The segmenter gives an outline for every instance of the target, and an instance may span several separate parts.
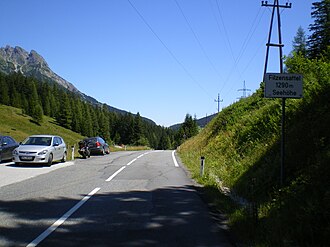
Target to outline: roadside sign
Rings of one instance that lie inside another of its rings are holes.
[[[265,87],[264,96],[267,98],[302,98],[303,96],[303,79],[302,75],[298,74],[278,73],[266,73],[264,79],[265,83]]]

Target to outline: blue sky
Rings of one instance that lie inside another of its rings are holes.
[[[53,71],[76,86],[79,90],[103,103],[134,113],[139,112],[142,116],[152,119],[158,124],[166,127],[183,121],[187,113],[200,118],[217,112],[217,104],[215,100],[219,92],[222,100],[221,109],[235,102],[241,97],[244,80],[251,94],[259,88],[263,73],[267,38],[272,8],[261,7],[261,1],[187,0],[39,0],[1,0],[0,31],[0,46],[19,46],[28,51],[33,49],[43,56]],[[300,25],[308,35],[308,27],[312,22],[310,15],[313,0],[291,0],[292,8],[281,10],[282,34],[285,55],[289,54],[292,49],[292,41]],[[268,72],[279,72],[278,59],[278,49],[271,49]],[[272,41],[277,42],[277,37],[274,33]],[[285,4],[287,0],[280,0],[280,4]]]

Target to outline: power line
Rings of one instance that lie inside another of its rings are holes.
[[[264,48],[264,43],[260,44],[259,46],[255,51],[253,55],[249,61],[246,66],[243,70],[242,72],[244,75],[244,73],[251,64],[254,59],[258,53],[261,49],[263,46]],[[263,39],[266,41],[267,38]]]
[[[165,43],[154,30],[151,26],[146,20],[140,12],[134,5],[130,0],[127,0],[131,6],[141,19],[149,29],[164,47],[166,50],[170,55],[185,72],[195,84],[196,83],[210,98],[211,96],[201,85],[192,75],[186,68],[183,64],[168,47]]]
[[[250,41],[258,27],[265,12],[265,10],[261,12],[261,6],[259,9],[254,19],[247,35],[244,41],[237,57],[236,59],[231,45],[226,27],[221,13],[221,9],[218,0],[215,0],[217,6],[217,10],[219,14],[220,18],[222,24],[229,49],[233,59],[234,63],[229,73],[228,74],[227,78],[220,91],[222,91],[235,69],[236,69],[240,78],[241,78],[243,74],[239,69],[237,66],[242,57],[246,50]],[[219,31],[220,31],[220,24],[219,24],[217,19],[216,19]],[[253,55],[253,58],[249,60],[249,64],[253,59],[255,55]],[[229,91],[233,90],[233,85],[230,90]],[[244,71],[246,70],[245,68]]]
[[[193,33],[194,37],[198,44],[201,50],[211,66],[216,73],[222,81],[222,77],[214,64],[211,60],[207,53],[206,52],[195,31],[193,29],[189,21],[183,11],[177,0],[174,0],[177,6],[185,20],[191,32]]]
[[[219,4],[217,0],[216,0],[217,8],[220,18],[224,31],[225,35],[229,48],[230,52],[235,63],[236,65],[236,61],[233,51],[230,40],[229,41],[229,36],[227,32],[226,26],[225,26],[223,18],[221,12]],[[238,70],[239,74],[241,73]]]
[[[238,56],[237,60],[237,64],[238,64],[246,49],[258,26],[265,12],[265,8],[264,10],[260,16],[259,19],[258,18],[259,15],[261,11],[261,7],[260,7],[258,12],[254,20],[246,37],[244,41],[241,49]],[[259,20],[257,22],[257,18]]]

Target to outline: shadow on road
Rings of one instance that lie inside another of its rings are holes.
[[[47,164],[43,163],[20,163],[20,165],[17,165],[13,162],[10,163],[5,165],[8,167],[23,168],[39,168],[50,167]],[[63,162],[58,161],[54,161],[51,166],[55,166],[59,164],[63,164]]]
[[[149,191],[133,191],[113,193],[102,193],[102,190],[91,198],[62,225],[38,246],[181,246],[231,246],[223,232],[210,217],[207,207],[199,197],[194,186],[185,186],[183,187],[167,187]],[[15,218],[15,224],[7,227],[0,223],[0,240],[3,239],[11,246],[25,245],[38,236],[72,207],[80,201],[69,198],[46,199],[40,198],[36,200],[0,201],[0,209],[1,213]]]

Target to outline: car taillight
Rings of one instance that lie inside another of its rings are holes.
[[[96,142],[96,146],[98,147],[101,146],[100,142]]]

